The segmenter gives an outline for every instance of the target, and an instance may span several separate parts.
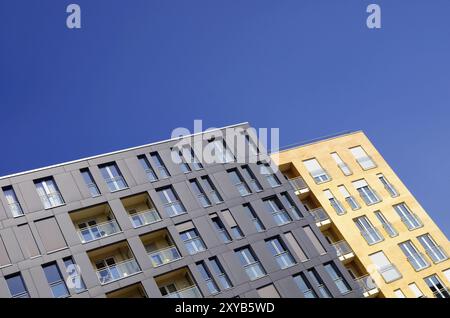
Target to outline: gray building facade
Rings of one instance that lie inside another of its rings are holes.
[[[260,162],[228,162],[209,164],[200,161],[176,163],[173,159],[173,148],[178,140],[170,140],[0,178],[0,297],[163,297],[361,297],[361,291],[337,258],[335,250],[330,246],[281,173],[261,173],[272,170]],[[204,146],[214,141],[222,143],[219,138],[212,141],[209,132],[201,134]],[[234,126],[246,131],[250,126],[245,123]],[[227,134],[224,145],[231,144],[228,139],[234,137]]]

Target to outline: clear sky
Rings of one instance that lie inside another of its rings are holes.
[[[248,121],[255,127],[280,127],[282,146],[346,130],[363,129],[390,164],[443,230],[450,237],[450,207],[448,203],[450,178],[450,109],[450,0],[400,0],[392,1],[370,0],[309,0],[169,0],[42,0],[38,1],[0,0],[0,124],[2,135],[0,176],[16,172],[169,138],[172,128],[180,126],[192,128],[194,119],[203,119],[206,126],[221,126]],[[65,8],[70,3],[80,4],[82,12],[82,30],[67,30]],[[366,6],[370,3],[380,4],[382,11],[382,30],[369,30],[366,26]]]

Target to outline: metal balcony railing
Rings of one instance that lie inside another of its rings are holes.
[[[355,279],[355,282],[360,286],[364,293],[368,292],[374,289],[378,288],[378,287],[372,277],[368,274],[363,276],[362,276]]]
[[[130,276],[137,273],[141,271],[141,270],[135,259],[132,258],[122,262],[102,268],[102,269],[97,270],[97,275],[99,280],[102,285]]]
[[[130,215],[129,217],[132,223],[134,228],[138,228],[138,227],[157,222],[161,220],[161,218],[158,213],[155,209],[150,209],[152,210],[143,211]]]
[[[172,262],[181,258],[180,254],[175,246],[169,246],[169,247],[161,249],[156,251],[150,252],[148,254],[154,268],[155,267],[161,266],[163,265]]]
[[[308,187],[306,183],[302,177],[294,177],[296,178],[292,178],[288,179],[289,182],[292,187],[293,187],[294,191],[302,190],[307,189],[308,189]]]
[[[199,290],[197,286],[193,285],[195,286],[192,286],[182,289],[176,291],[168,294],[163,297],[167,298],[202,298],[202,295]]]
[[[120,229],[115,219],[109,221],[105,222],[79,229],[78,232],[82,243],[86,243],[95,240],[120,232]]]
[[[323,208],[317,208],[315,209],[309,211],[309,212],[313,217],[316,223],[318,222],[322,222],[330,219],[328,215]]]
[[[338,257],[340,257],[354,252],[352,250],[348,243],[344,240],[338,242],[336,242],[330,245],[335,249]]]

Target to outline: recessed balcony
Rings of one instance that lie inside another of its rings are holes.
[[[187,267],[186,267],[168,273],[157,277],[155,277],[155,281],[161,293],[164,298],[201,298],[203,297],[198,287],[193,280],[192,275]]]
[[[141,237],[141,240],[152,263],[153,267],[158,267],[175,261],[181,259],[181,255],[167,230],[162,230],[147,234]]]
[[[161,218],[147,192],[142,194],[135,195],[122,199],[121,201],[123,205],[129,216],[131,222],[134,228],[137,228],[160,221]]]
[[[355,256],[354,252],[353,251],[349,245],[345,240],[341,240],[343,241],[336,242],[331,244],[331,245],[335,250],[338,257],[340,261],[344,263],[344,264],[352,260]]]
[[[309,192],[310,191],[308,186],[302,177],[298,176],[299,177],[289,178],[288,180],[290,184],[293,188],[295,192],[296,195],[302,195]]]
[[[372,298],[377,296],[378,295],[380,291],[377,285],[372,277],[368,274],[357,278],[355,278],[355,282],[359,285],[363,292],[364,297],[368,298]]]
[[[87,243],[96,240],[119,233],[121,230],[108,204],[99,205],[79,210],[70,213],[70,217],[77,231],[82,243]]]
[[[94,269],[96,272],[100,284],[104,285],[139,273],[141,270],[133,255],[131,250],[125,241],[117,243],[88,252],[88,256]]]
[[[148,298],[143,287],[141,283],[137,283],[114,291],[106,294],[107,299],[108,298]]]
[[[316,223],[316,226],[323,230],[327,228],[331,225],[331,220],[327,213],[323,208],[319,207],[311,210],[309,210],[309,212],[313,217]]]

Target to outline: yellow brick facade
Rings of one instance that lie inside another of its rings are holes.
[[[325,235],[331,237],[331,241],[345,240],[351,248],[355,256],[349,260],[344,260],[346,267],[354,272],[359,272],[353,276],[358,276],[370,274],[380,291],[373,294],[376,297],[396,297],[395,291],[399,289],[407,297],[417,297],[409,285],[414,283],[425,296],[430,298],[435,296],[423,279],[429,276],[437,275],[445,287],[450,285],[449,278],[450,259],[434,263],[418,240],[418,236],[428,233],[448,256],[450,249],[450,243],[446,237],[386,162],[364,133],[359,131],[289,149],[273,155],[273,159],[279,164],[281,170],[287,178],[301,177],[309,189],[301,193],[297,192],[300,198],[306,205],[311,202],[325,210],[330,218],[331,226],[321,228]],[[401,274],[401,278],[388,283],[382,278],[369,256],[382,250],[389,260],[398,270]],[[429,266],[421,270],[415,271],[398,244],[409,240],[421,252]],[[354,219],[361,216],[366,216],[384,239],[377,243],[369,245],[356,225]],[[410,231],[404,224],[393,206],[403,202],[415,213],[424,225]],[[364,179],[368,184],[381,198],[380,202],[367,206],[351,182]],[[321,183],[316,183],[304,164],[304,160],[316,159],[331,179]],[[360,145],[377,166],[364,171],[349,149]],[[373,212],[380,211],[399,234],[391,238]],[[344,185],[349,193],[355,198],[361,208],[353,211],[338,189],[339,185]],[[330,190],[347,212],[342,215],[337,215],[328,198],[324,194],[324,190]],[[382,173],[398,192],[398,196],[392,197],[376,175]],[[352,173],[346,177],[330,154],[335,152],[338,154],[342,160],[350,169]]]

